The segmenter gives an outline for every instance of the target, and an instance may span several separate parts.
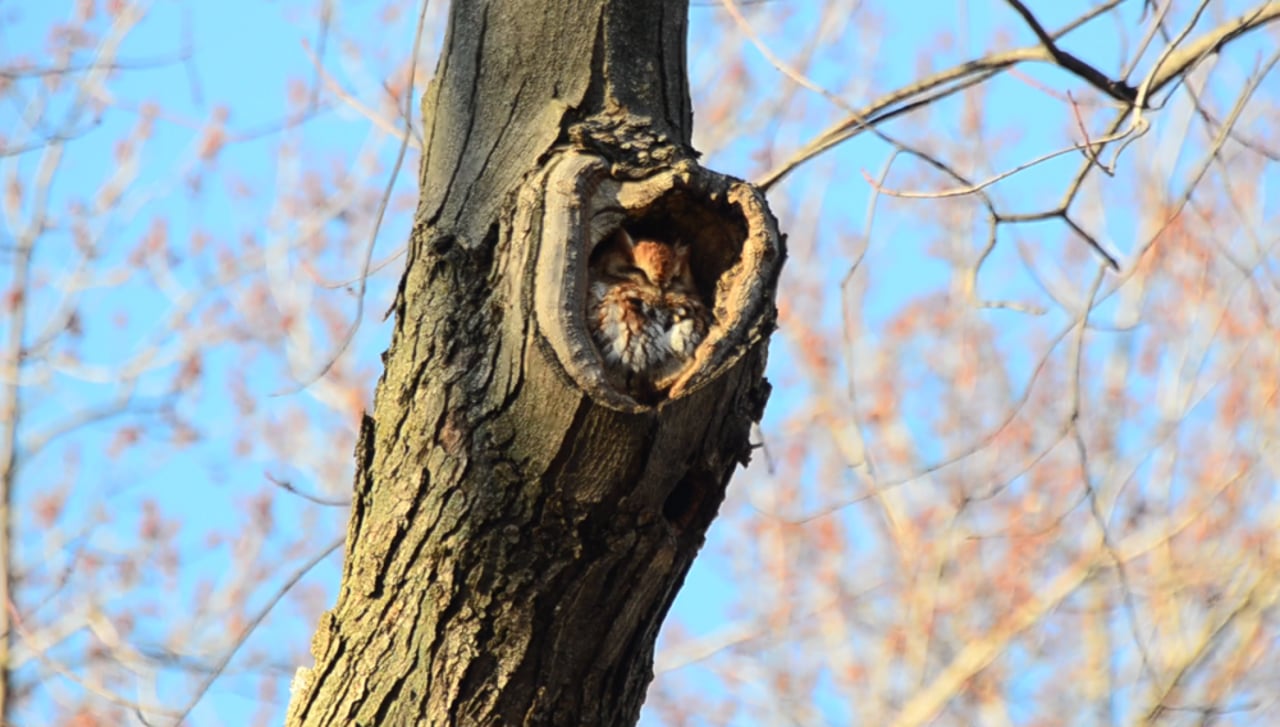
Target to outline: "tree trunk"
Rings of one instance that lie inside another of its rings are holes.
[[[427,137],[419,207],[395,310],[396,324],[371,418],[366,418],[357,451],[356,489],[339,602],[321,618],[312,646],[316,666],[298,671],[289,713],[289,725],[634,725],[650,678],[655,635],[714,517],[733,469],[749,456],[748,427],[760,417],[769,388],[762,376],[783,244],[766,206],[754,188],[698,167],[689,143],[692,120],[685,68],[687,0],[455,0],[442,58],[422,103]],[[583,324],[586,260],[592,246],[622,224],[690,241],[697,283],[717,317],[693,364],[662,401],[639,402],[609,387]]]

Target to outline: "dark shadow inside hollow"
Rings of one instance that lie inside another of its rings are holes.
[[[702,533],[714,518],[723,496],[723,489],[717,486],[717,479],[708,472],[695,470],[689,473],[674,485],[663,504],[663,515],[667,522],[678,532],[689,530]]]

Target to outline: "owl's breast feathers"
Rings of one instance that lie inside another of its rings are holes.
[[[602,355],[611,383],[633,393],[648,394],[670,385],[669,379],[683,368],[707,332],[707,313],[703,304],[690,294],[663,291],[628,281],[612,282],[598,280],[591,284],[588,309],[588,320],[593,338]]]

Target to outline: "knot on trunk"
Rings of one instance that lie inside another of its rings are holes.
[[[784,240],[761,192],[746,182],[713,172],[688,159],[640,180],[616,179],[605,158],[578,150],[561,150],[521,188],[513,238],[524,249],[523,284],[525,302],[533,306],[538,333],[566,373],[593,401],[613,409],[636,412],[687,396],[720,377],[749,352],[764,346],[777,321],[774,297],[778,275],[785,257]],[[619,237],[653,239],[678,244],[699,299],[710,313],[709,326],[691,356],[648,397],[622,389],[589,331],[587,317],[593,252]]]

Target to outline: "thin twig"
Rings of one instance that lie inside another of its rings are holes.
[[[235,640],[211,669],[172,725],[179,727],[181,724],[225,670],[231,660],[248,638],[258,627],[274,607],[308,572],[343,545],[346,537],[339,537],[298,568],[280,587],[254,617],[245,626]]]
[[[376,214],[374,225],[364,252],[357,294],[357,308],[352,321],[339,345],[319,371],[292,389],[283,393],[294,393],[306,388],[327,374],[351,343],[362,322],[368,283],[368,275],[372,260],[374,246],[412,135],[412,124],[406,122],[397,156]],[[424,29],[428,0],[422,0],[415,33],[405,100],[405,118],[411,120],[417,59]]]
[[[1019,0],[1005,0],[1024,20],[1052,57],[1056,63],[1112,98],[1130,104],[1135,101],[1137,93],[1133,87],[1121,80],[1112,79],[1071,53],[1060,48],[1053,37],[1043,27],[1027,7]]]

